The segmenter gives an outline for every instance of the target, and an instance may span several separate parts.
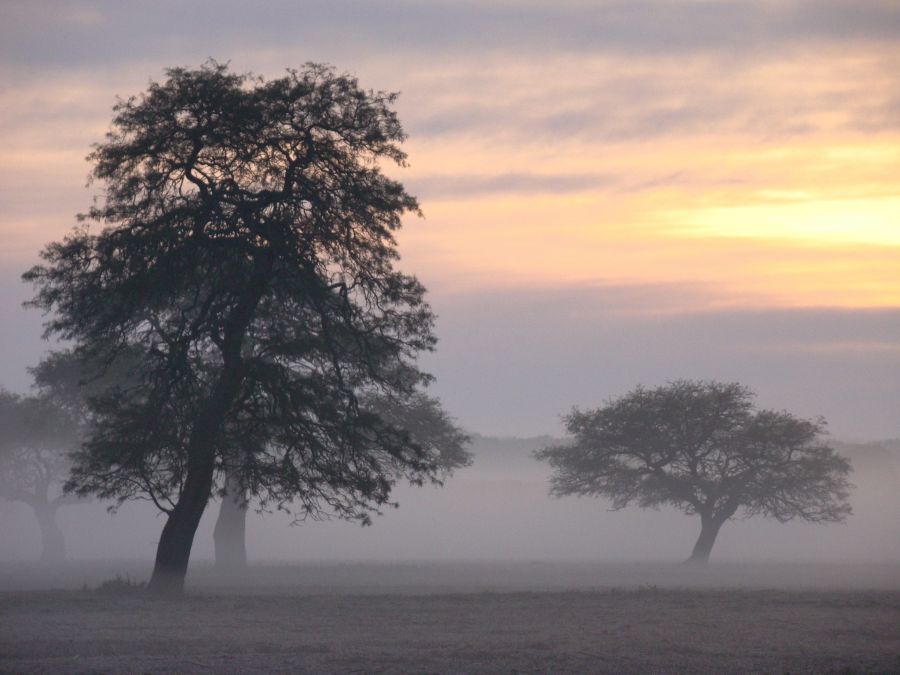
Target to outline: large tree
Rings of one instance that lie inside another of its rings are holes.
[[[60,507],[77,502],[78,498],[63,493],[62,486],[70,466],[69,453],[77,447],[83,428],[82,420],[63,404],[47,395],[22,397],[0,389],[0,498],[25,503],[34,511],[41,534],[41,561],[47,563],[59,563],[65,559],[65,540],[55,517]]]
[[[394,95],[362,90],[354,79],[315,63],[271,81],[230,72],[226,66],[210,63],[198,69],[175,68],[143,94],[118,103],[108,137],[92,152],[93,177],[103,184],[102,198],[65,240],[46,246],[43,263],[23,275],[38,288],[32,304],[51,313],[45,331],[72,342],[75,354],[98,373],[138,354],[130,383],[93,399],[91,431],[78,455],[70,486],[76,492],[117,499],[150,498],[167,513],[149,586],[160,593],[182,590],[195,531],[216,484],[217,471],[237,467],[241,488],[263,502],[296,503],[301,510],[327,509],[362,520],[389,500],[391,488],[400,474],[419,481],[439,479],[441,464],[364,402],[371,394],[404,400],[416,395],[430,378],[416,367],[416,354],[433,347],[432,316],[420,282],[394,268],[398,257],[394,235],[405,213],[419,211],[415,199],[381,171],[381,160],[404,164],[402,127],[391,107]]]
[[[574,410],[564,419],[572,442],[540,450],[534,455],[553,466],[552,493],[557,496],[578,495],[606,497],[617,510],[632,504],[653,509],[667,504],[700,517],[701,531],[690,560],[706,563],[721,526],[737,514],[770,516],[783,523],[796,518],[812,522],[838,522],[851,512],[848,502],[850,463],[822,441],[824,422],[800,419],[786,412],[754,409],[752,392],[740,384],[696,381],[678,381],[651,390],[639,387],[595,410]]]
[[[447,475],[471,462],[471,455],[466,449],[470,438],[460,430],[444,410],[438,400],[423,393],[419,393],[401,400],[384,397],[369,397],[364,401],[368,408],[399,430],[408,435],[408,441],[441,467],[443,474]],[[221,501],[214,531],[215,559],[217,568],[226,571],[240,571],[247,567],[246,531],[246,517],[250,501],[244,483],[253,475],[244,466],[230,465],[222,472]],[[388,454],[382,457],[385,467],[390,467],[394,461]],[[384,454],[380,447],[374,445],[367,451],[376,454]],[[395,468],[402,475],[405,468],[401,462]],[[304,515],[311,511],[303,508]]]

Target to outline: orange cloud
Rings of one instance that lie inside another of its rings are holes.
[[[895,183],[900,171],[900,128],[885,123],[900,94],[895,77],[900,58],[876,45],[855,45],[852,50],[829,49],[782,51],[770,58],[724,60],[721,54],[668,55],[565,52],[518,60],[499,52],[461,54],[450,62],[426,53],[415,65],[384,55],[365,64],[362,83],[403,89],[399,113],[411,132],[409,169],[388,169],[421,195],[426,221],[411,220],[400,236],[405,266],[435,288],[459,291],[512,287],[537,288],[570,284],[696,284],[717,289],[713,297],[692,299],[699,307],[820,306],[900,306],[900,276],[895,269],[900,238],[900,204]],[[126,95],[146,87],[146,75],[162,68],[131,65],[100,74],[85,70],[28,82],[0,94],[0,131],[8,141],[0,156],[0,227],[6,238],[0,257],[32,257],[49,240],[63,236],[96,191],[82,188],[88,168],[82,158],[106,130],[115,93]],[[274,73],[273,58],[284,64],[285,53],[249,52],[252,58]]]

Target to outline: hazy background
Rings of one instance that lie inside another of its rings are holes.
[[[758,403],[808,417],[824,415],[835,439],[871,441],[900,437],[900,195],[900,50],[900,5],[889,0],[564,2],[349,0],[246,2],[5,1],[0,6],[0,385],[22,392],[30,385],[25,369],[41,355],[40,316],[19,306],[31,293],[18,279],[45,243],[64,236],[101,187],[84,187],[90,144],[103,139],[116,97],[139,93],[168,66],[197,66],[209,57],[271,77],[307,61],[324,61],[358,75],[363,86],[402,92],[397,109],[408,133],[409,169],[392,169],[421,200],[426,219],[410,218],[400,237],[403,268],[421,276],[438,316],[439,350],[423,362],[438,378],[433,390],[465,429],[498,437],[561,436],[559,416],[574,405],[594,406],[633,387],[687,377],[742,381],[759,393]],[[312,523],[287,531],[282,516],[250,520],[248,535],[251,557],[314,559],[687,557],[698,527],[693,519],[668,511],[607,513],[603,502],[546,497],[546,470],[526,456],[540,441],[484,442],[477,461],[439,490],[398,491],[401,506],[364,531],[345,523]],[[753,520],[724,527],[713,558],[805,557],[899,559],[896,455],[887,454],[870,473],[856,472],[855,516],[847,526],[785,526]],[[161,520],[147,504],[136,504],[109,518],[99,504],[60,511],[72,556],[152,557]],[[38,536],[23,506],[3,504],[0,509],[0,558],[34,556]],[[198,536],[196,556],[210,556],[210,517]]]
[[[645,561],[678,562],[687,558],[699,532],[699,520],[670,509],[609,511],[606,501],[586,498],[549,498],[547,493],[549,469],[529,457],[529,452],[552,440],[547,438],[503,439],[476,437],[474,447],[476,454],[474,465],[460,471],[442,488],[400,488],[395,492],[401,507],[387,510],[368,527],[341,521],[308,521],[292,528],[285,514],[249,515],[247,525],[248,552],[251,562],[418,561],[428,562],[481,561]],[[858,486],[851,497],[854,513],[844,525],[784,524],[760,518],[732,521],[724,525],[712,554],[713,562],[897,563],[900,559],[900,539],[897,535],[897,515],[900,511],[900,442],[891,445],[843,447],[856,468],[851,480]],[[107,515],[99,503],[62,508],[58,515],[73,559],[152,560],[163,519],[150,503],[126,504],[116,516]],[[0,534],[4,559],[31,560],[39,556],[39,534],[27,507],[5,505],[0,512]],[[219,509],[216,501],[203,517],[191,559],[198,563],[213,560],[212,528]],[[894,582],[900,570],[893,566]]]

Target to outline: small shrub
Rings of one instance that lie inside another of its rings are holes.
[[[122,576],[118,574],[113,578],[103,581],[95,590],[95,592],[107,595],[128,595],[140,592],[146,587],[146,582],[139,582],[128,575]]]

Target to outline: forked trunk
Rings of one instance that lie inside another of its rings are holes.
[[[59,564],[65,560],[65,543],[63,535],[56,521],[57,508],[53,504],[46,503],[42,504],[33,504],[34,511],[37,518],[41,534],[42,547],[41,556],[41,562],[47,564]]]
[[[724,520],[705,516],[701,516],[701,532],[690,557],[688,562],[693,563],[704,564],[708,563],[711,551]]]
[[[222,500],[214,531],[215,557],[215,564],[218,569],[229,572],[238,572],[246,569],[247,563],[246,538],[245,540],[247,510],[242,489],[239,482],[230,473],[226,478],[225,486],[226,492]]]

